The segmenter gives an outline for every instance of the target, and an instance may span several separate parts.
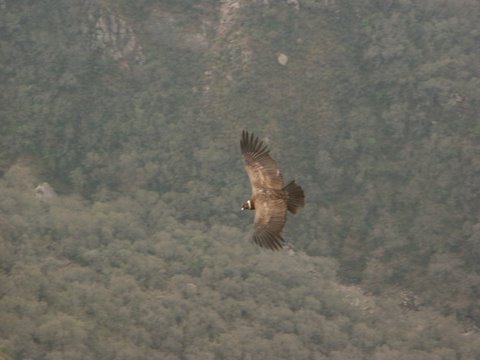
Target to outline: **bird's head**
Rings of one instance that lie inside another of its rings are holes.
[[[254,208],[253,204],[251,200],[247,200],[242,206],[241,208],[242,212],[244,210],[254,210]]]

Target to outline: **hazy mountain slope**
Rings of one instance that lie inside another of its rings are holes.
[[[476,359],[480,319],[479,222],[480,167],[478,5],[474,0],[395,1],[233,1],[96,1],[38,2],[0,0],[0,200],[0,352],[16,359],[94,358],[229,359],[233,358],[420,359]],[[270,145],[286,179],[295,178],[307,191],[307,207],[289,219],[284,234],[296,251],[277,254],[259,252],[248,240],[252,217],[237,210],[250,191],[237,146],[242,128],[253,131]],[[51,185],[55,195],[48,197],[44,181]]]

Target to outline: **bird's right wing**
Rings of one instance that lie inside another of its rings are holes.
[[[268,147],[256,137],[243,130],[240,145],[245,164],[245,168],[250,180],[252,189],[252,193],[256,193],[260,189],[282,189],[283,185],[283,178],[274,159],[269,154]]]

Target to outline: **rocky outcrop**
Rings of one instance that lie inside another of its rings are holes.
[[[127,64],[132,62],[139,63],[143,63],[145,59],[142,48],[138,41],[136,36],[132,28],[125,19],[106,10],[101,10],[96,18],[93,14],[90,14],[90,19],[95,22],[94,27],[93,46],[97,48],[104,49],[105,53],[117,61],[123,62]]]
[[[48,183],[47,182],[43,182],[36,187],[34,191],[35,191],[35,196],[39,199],[45,200],[52,199],[56,198],[57,195],[55,191],[52,186]]]
[[[222,0],[220,6],[219,10],[220,20],[217,29],[217,36],[224,36],[232,27],[235,20],[236,15],[240,9],[241,5],[240,1],[236,0]]]
[[[210,48],[213,54],[222,54],[223,58],[220,66],[213,61],[211,67],[205,71],[204,85],[203,89],[206,96],[206,101],[210,103],[211,97],[210,90],[213,84],[226,83],[234,83],[239,74],[248,72],[253,56],[253,52],[250,45],[250,40],[248,36],[238,24],[237,21],[242,8],[242,2],[238,0],[222,0],[217,10],[219,20],[214,27],[214,37]]]

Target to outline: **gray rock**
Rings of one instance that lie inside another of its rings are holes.
[[[281,52],[278,56],[277,60],[280,65],[285,66],[287,65],[288,61],[288,56],[282,53]]]

